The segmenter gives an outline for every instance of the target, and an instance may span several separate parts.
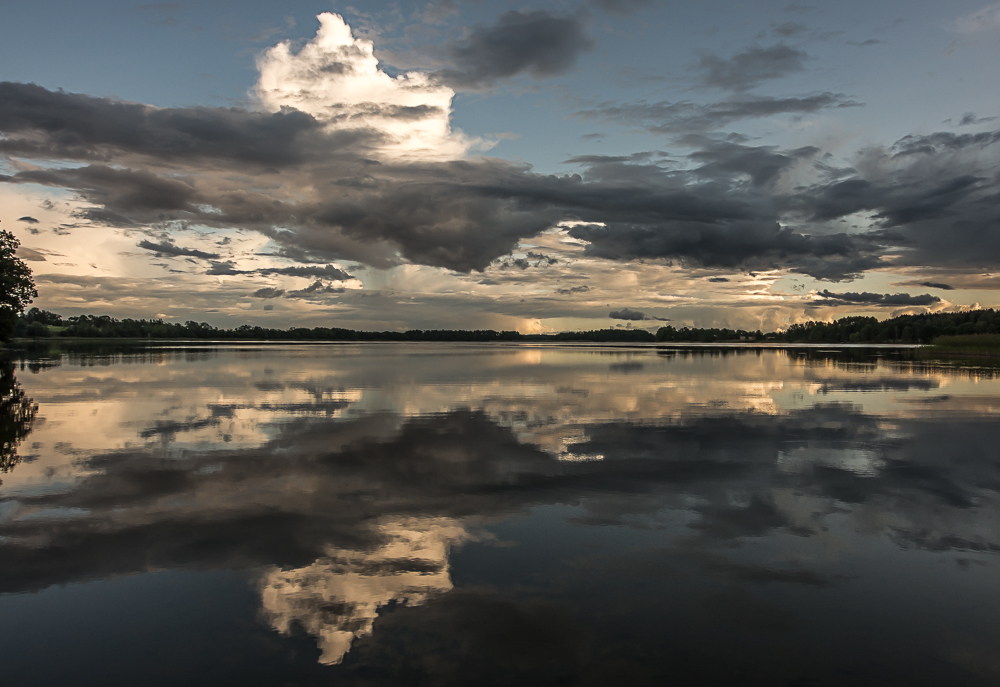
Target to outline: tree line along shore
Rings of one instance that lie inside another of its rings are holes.
[[[881,321],[874,317],[847,317],[831,322],[809,322],[793,325],[784,331],[767,333],[723,328],[660,327],[655,334],[644,329],[623,327],[551,334],[522,334],[516,331],[474,330],[421,330],[372,332],[330,327],[275,329],[246,324],[230,329],[220,329],[203,322],[169,323],[159,319],[118,319],[105,315],[83,315],[64,318],[58,314],[32,307],[19,317],[13,332],[14,338],[31,339],[58,337],[119,339],[171,339],[313,341],[506,341],[529,342],[533,341],[722,343],[737,342],[809,343],[901,343],[924,344],[937,343],[959,348],[998,348],[1000,340],[1000,312],[990,309],[899,316]]]

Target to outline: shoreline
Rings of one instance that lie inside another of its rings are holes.
[[[397,341],[373,339],[369,340],[295,340],[273,339],[156,339],[115,337],[53,337],[32,339],[13,339],[0,347],[9,350],[16,350],[60,344],[114,344],[152,346],[189,345],[264,345],[268,346],[285,345],[301,346],[374,344],[379,345],[440,345],[513,346],[572,346],[677,349],[789,349],[929,349],[931,345],[908,343],[857,343],[754,342],[748,341],[714,342],[630,342],[574,340],[498,341],[411,340]]]

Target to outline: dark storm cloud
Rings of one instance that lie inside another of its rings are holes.
[[[319,134],[319,124],[309,115],[292,110],[272,114],[252,112],[237,108],[155,108],[147,105],[48,90],[33,84],[0,82],[0,129],[6,136],[0,140],[0,153],[52,159],[106,160],[112,152],[139,154],[166,160],[217,158],[267,166],[282,166],[301,162],[313,155],[312,146]],[[363,134],[347,134],[352,139]]]
[[[213,261],[210,268],[205,273],[209,275],[226,275],[245,274],[248,272],[244,271],[238,270],[232,261],[227,261],[219,262]]]
[[[343,287],[336,287],[324,284],[321,280],[317,280],[309,286],[300,290],[291,291],[284,295],[288,298],[314,298],[324,294],[338,293],[343,293],[347,290]]]
[[[455,67],[439,71],[436,77],[456,87],[473,89],[493,86],[498,80],[524,73],[540,78],[555,76],[566,72],[575,66],[578,55],[593,43],[586,33],[584,23],[580,17],[557,17],[544,11],[522,12],[511,10],[501,15],[493,26],[477,26],[461,41],[451,46],[450,53]]]
[[[917,295],[912,295],[904,293],[892,294],[881,294],[865,292],[859,292],[833,293],[827,290],[823,290],[817,294],[828,300],[818,302],[824,305],[836,305],[857,304],[887,306],[924,306],[933,305],[941,302],[941,298],[929,294]]]
[[[589,242],[585,252],[594,256],[617,260],[648,258],[682,258],[698,265],[710,267],[748,267],[779,264],[791,265],[793,270],[829,280],[840,280],[859,274],[880,264],[874,244],[866,244],[847,234],[819,236],[806,236],[776,224],[738,220],[717,222],[679,221],[655,225],[612,224],[607,226],[583,225],[570,230],[570,236]]]
[[[949,284],[934,282],[924,281],[926,282],[919,282],[919,286],[924,286],[930,288],[934,288],[944,290],[952,290],[955,288]]]
[[[598,119],[641,126],[652,133],[676,135],[712,131],[742,120],[769,117],[782,114],[807,114],[830,108],[859,107],[863,105],[842,94],[825,92],[816,94],[793,97],[754,96],[743,95],[710,104],[700,104],[683,101],[679,102],[637,103],[605,103],[593,109],[577,111],[576,116],[586,119]]]
[[[634,321],[661,320],[659,318],[651,317],[641,311],[625,307],[621,309],[611,311],[608,316],[609,318],[616,319]]]
[[[514,268],[524,270],[534,267],[547,267],[558,263],[558,259],[544,254],[528,251],[523,258],[506,257],[499,259],[496,263],[500,269],[509,269]]]
[[[221,255],[214,253],[209,253],[199,250],[177,246],[166,240],[159,243],[154,243],[148,240],[143,240],[136,245],[139,247],[153,252],[160,256],[187,256],[196,257],[204,259],[218,259]]]
[[[769,189],[781,171],[815,153],[811,147],[785,153],[766,147],[706,143],[706,147],[692,157],[703,165],[678,172],[650,164],[630,163],[618,158],[590,157],[584,183],[573,183],[572,178],[561,181],[564,193],[578,190],[588,196],[573,196],[577,219],[587,222],[568,230],[572,237],[589,242],[585,250],[590,255],[617,260],[652,258],[676,259],[686,264],[709,267],[757,269],[780,265],[824,279],[840,280],[879,265],[879,245],[867,237],[841,233],[806,235],[780,224],[782,198]]]
[[[911,135],[903,137],[892,146],[891,151],[895,157],[914,155],[933,155],[940,152],[955,151],[973,147],[984,148],[1000,141],[1000,131],[971,134],[957,134],[949,132],[938,132],[927,135]]]
[[[1000,181],[994,171],[1000,159],[1000,131],[961,135],[948,132],[939,132],[924,136],[906,136],[888,148],[872,148],[860,151],[855,169],[848,170],[847,178],[825,181],[810,187],[800,189],[788,199],[789,205],[810,221],[830,221],[869,212],[874,227],[867,235],[869,239],[895,251],[897,264],[948,267],[962,269],[991,269],[1000,262],[1000,234],[995,229],[1000,223]]]
[[[484,269],[528,239],[566,219],[582,222],[569,233],[587,242],[586,254],[615,260],[662,259],[692,266],[731,269],[787,269],[823,279],[841,280],[885,264],[882,257],[891,252],[897,265],[1000,267],[1000,208],[995,170],[999,133],[909,135],[887,149],[863,149],[852,167],[835,169],[813,148],[785,150],[686,134],[686,168],[657,152],[617,157],[588,156],[569,160],[584,167],[580,175],[541,175],[527,167],[494,158],[424,163],[372,159],[367,144],[379,135],[362,130],[348,135],[324,133],[309,116],[291,111],[270,115],[227,109],[197,108],[166,110],[15,84],[0,85],[0,130],[7,136],[0,143],[85,163],[77,167],[34,167],[0,179],[4,183],[35,183],[71,190],[91,205],[76,212],[78,218],[123,228],[197,225],[257,231],[277,244],[276,254],[317,264],[343,259],[384,268],[403,260],[465,272]],[[780,180],[794,178],[797,168],[811,163],[819,174],[815,183],[783,190]],[[820,107],[848,103],[827,94],[794,107]],[[765,109],[792,105],[744,97],[732,101]],[[210,274],[241,274],[232,262],[214,261]],[[869,216],[867,227],[844,231],[860,212]],[[341,280],[338,267],[338,274],[274,273]]]
[[[18,221],[24,222],[30,224],[37,224],[40,222],[36,218],[29,216],[24,216],[19,218],[18,217]]]
[[[748,90],[768,80],[778,79],[804,69],[804,63],[809,57],[806,53],[780,43],[773,46],[764,48],[751,47],[727,59],[714,55],[703,55],[699,61],[698,68],[701,72],[703,85],[734,91]]]
[[[821,151],[816,147],[805,147],[783,152],[769,146],[751,147],[730,143],[716,143],[706,141],[702,149],[687,156],[701,165],[694,170],[699,176],[711,179],[732,175],[747,175],[755,187],[771,184],[776,181],[780,174],[800,160],[813,158]]]
[[[332,265],[303,265],[284,267],[265,268],[246,270],[239,270],[232,261],[211,261],[211,266],[205,273],[209,275],[246,275],[257,274],[265,276],[274,275],[280,275],[298,277],[319,277],[335,281],[348,281],[355,277]],[[214,255],[215,259],[220,256]]]
[[[262,288],[251,294],[252,297],[266,299],[276,298],[281,296],[286,292],[282,289],[274,288]]]
[[[180,180],[159,175],[143,170],[120,169],[102,165],[90,165],[72,169],[34,170],[22,172],[14,176],[12,180],[18,183],[33,183],[51,186],[73,188],[86,200],[123,214],[134,212],[146,215],[155,213],[166,219],[164,213],[179,212],[194,213],[193,204],[196,198],[196,192],[192,185]]]

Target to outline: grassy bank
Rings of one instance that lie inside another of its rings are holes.
[[[957,357],[1000,357],[1000,334],[971,334],[969,335],[941,336],[934,339],[931,346],[921,349],[922,354],[939,355]]]

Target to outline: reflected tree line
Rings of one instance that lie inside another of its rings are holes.
[[[0,364],[0,474],[7,474],[22,460],[17,451],[21,442],[30,434],[39,407],[31,398],[27,397],[17,380],[15,373],[15,366],[12,362],[6,361]]]

